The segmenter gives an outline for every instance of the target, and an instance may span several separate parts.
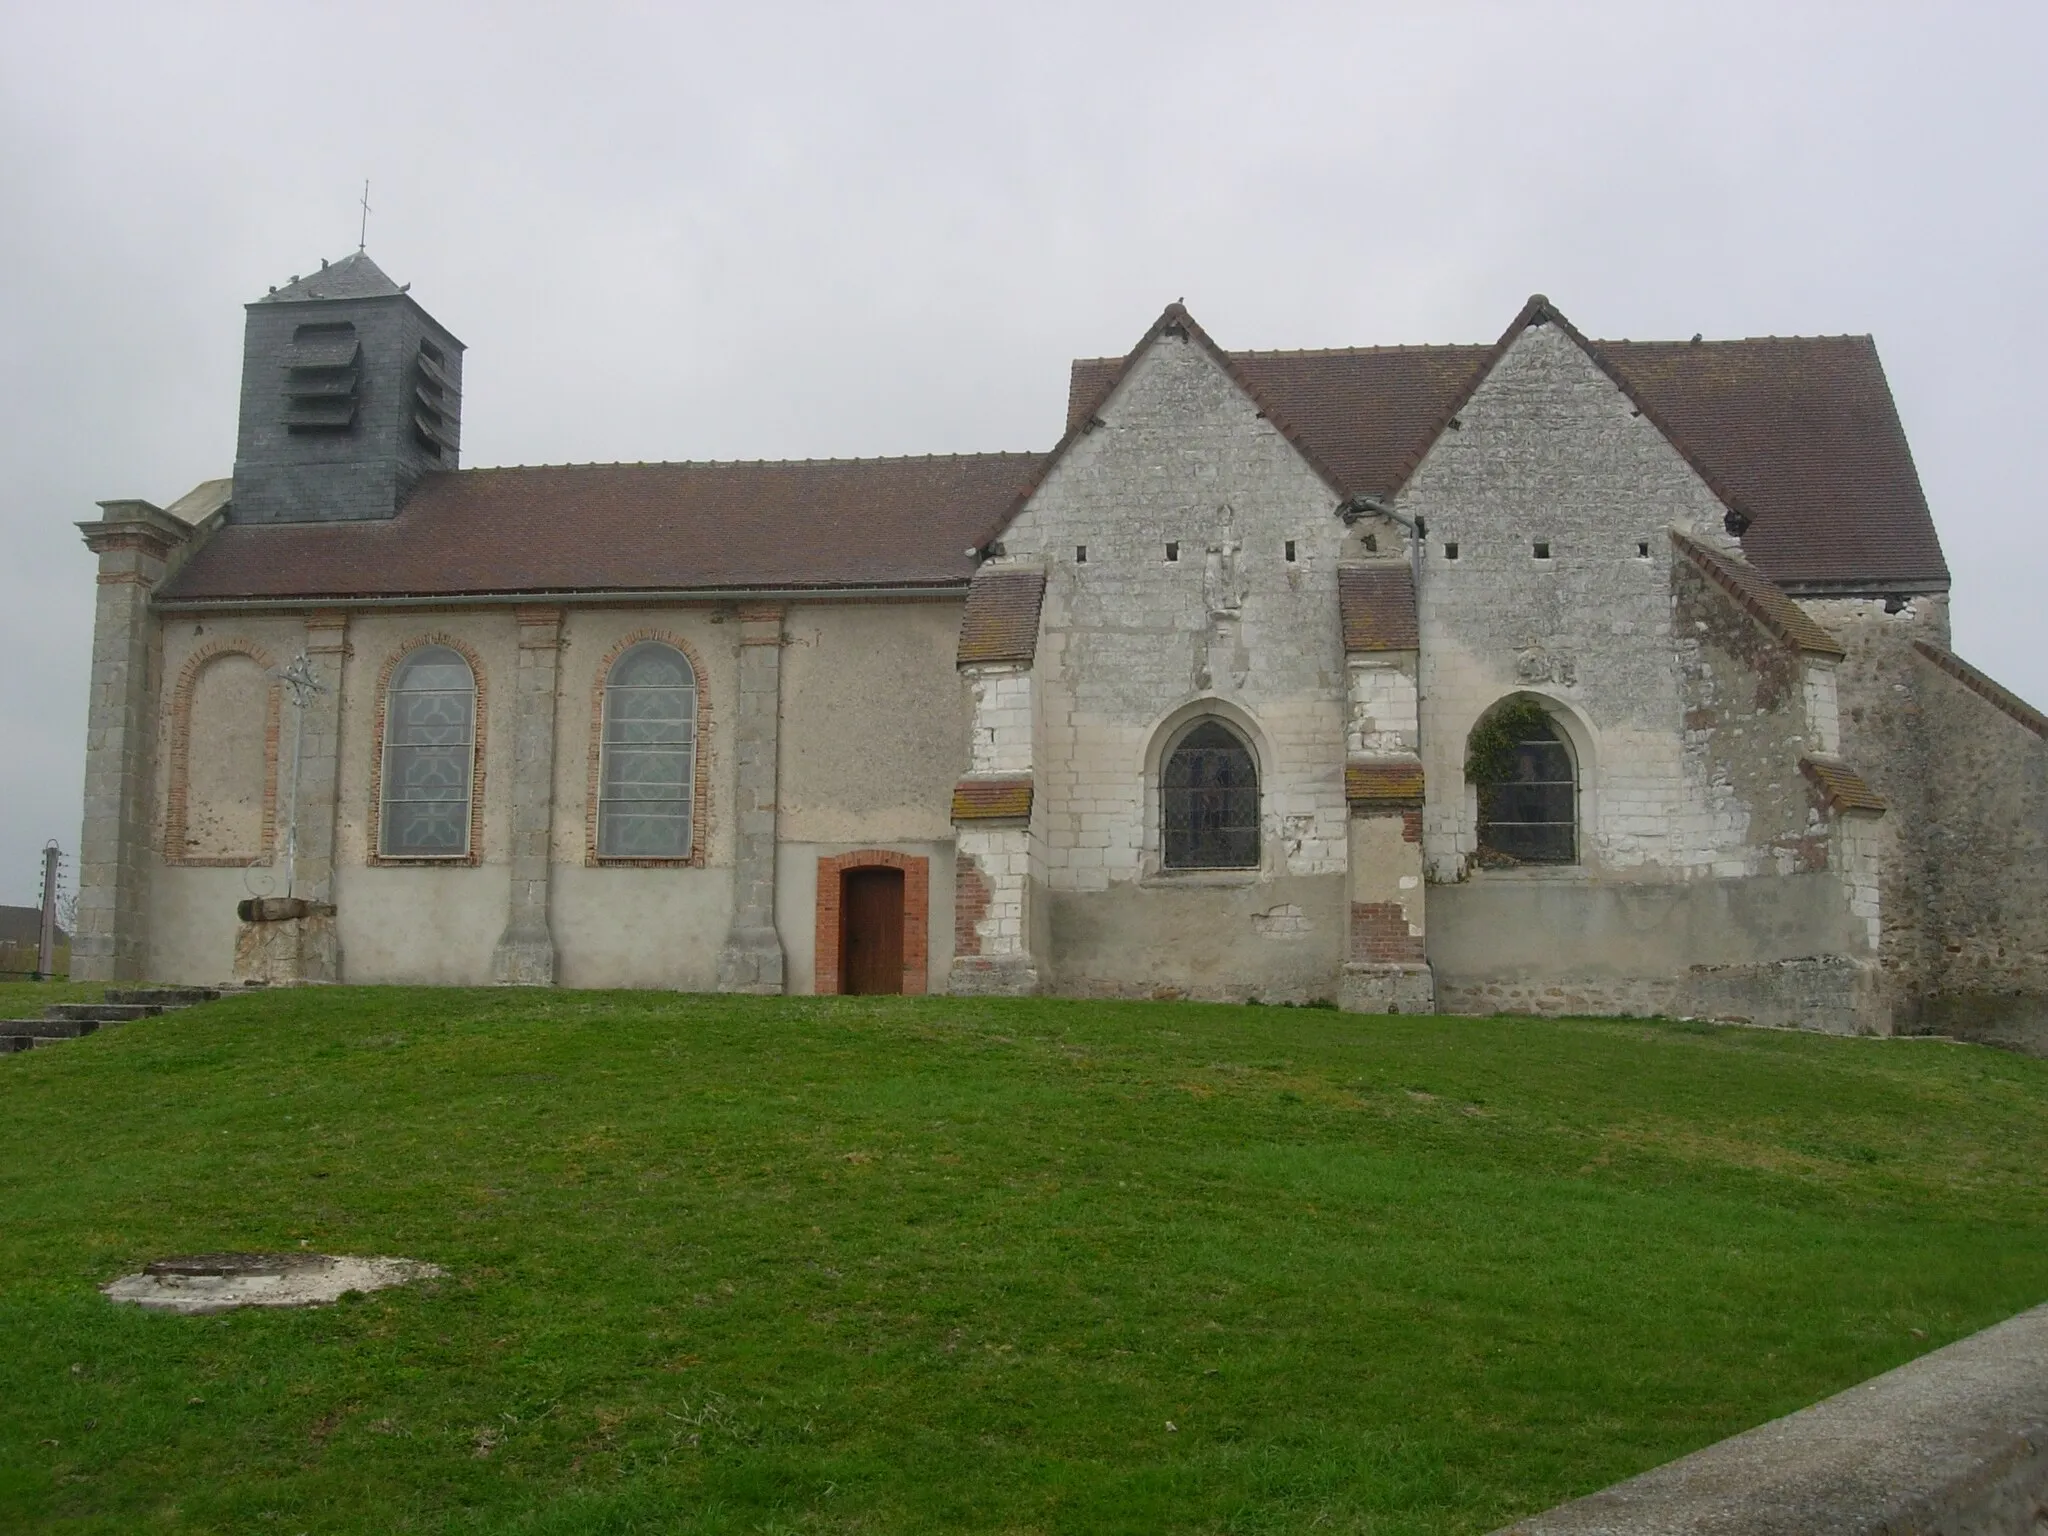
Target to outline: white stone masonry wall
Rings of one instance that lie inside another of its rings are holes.
[[[1727,549],[1722,506],[1677,452],[1561,328],[1545,324],[1522,333],[1433,448],[1401,497],[1403,511],[1424,518],[1428,531],[1421,589],[1423,740],[1429,794],[1425,826],[1426,853],[1434,879],[1460,879],[1476,843],[1476,797],[1465,783],[1463,756],[1470,730],[1491,706],[1516,692],[1539,695],[1564,719],[1581,775],[1581,859],[1591,867],[1683,876],[1706,872],[1746,828],[1688,770],[1671,614],[1671,527]]]
[[[966,672],[973,708],[969,773],[995,776],[1031,773],[1033,765],[1032,675],[1027,667],[1014,664],[998,667],[972,667]]]
[[[1336,567],[1344,530],[1333,514],[1337,498],[1210,357],[1192,342],[1166,335],[1137,364],[1099,414],[1104,425],[1076,443],[1003,537],[1009,559],[1045,564],[1049,575],[1036,667],[1040,742],[1038,790],[1046,878],[1056,890],[1100,891],[1158,873],[1157,804],[1152,782],[1162,732],[1206,710],[1224,716],[1251,736],[1261,765],[1266,872],[1272,876],[1341,874],[1346,865],[1346,813],[1342,785],[1347,685],[1336,620]]]
[[[1350,717],[1347,729],[1347,751],[1352,755],[1415,753],[1419,744],[1419,719],[1416,680],[1413,660],[1389,656],[1365,656],[1349,658]]]
[[[1804,661],[1802,681],[1809,751],[1827,755],[1839,755],[1841,742],[1836,664],[1831,658],[1808,656]]]

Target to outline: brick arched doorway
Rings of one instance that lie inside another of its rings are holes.
[[[819,859],[817,867],[814,988],[818,994],[867,993],[923,994],[927,989],[929,908],[928,859],[887,850],[867,849]]]

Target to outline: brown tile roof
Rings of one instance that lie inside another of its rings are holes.
[[[1802,757],[1800,765],[1805,774],[1819,787],[1831,808],[1837,811],[1886,812],[1887,803],[1847,764],[1836,758],[1817,755]]]
[[[1839,642],[1794,601],[1753,566],[1718,552],[1674,530],[1671,535],[1675,547],[1703,574],[1788,647],[1803,652],[1841,657],[1846,654]]]
[[[1947,650],[1923,641],[1915,641],[1915,647],[1925,658],[2037,736],[2048,738],[2048,717],[1981,671]]]
[[[1347,654],[1415,650],[1419,645],[1417,613],[1412,571],[1404,562],[1384,561],[1372,563],[1340,565],[1338,572],[1339,600],[1344,647]]]
[[[1351,804],[1420,804],[1424,794],[1424,771],[1420,759],[1413,757],[1352,758],[1346,763],[1345,778],[1346,800]]]
[[[1529,323],[1558,323],[1579,340],[1723,499],[1751,520],[1743,536],[1745,554],[1772,579],[1791,588],[1918,589],[1947,586],[1948,573],[1922,487],[1873,340],[1867,336],[1748,339],[1700,344],[1587,340],[1539,294],[1497,343],[1228,354],[1256,399],[1302,443],[1347,496],[1396,493],[1499,355]],[[1100,358],[1075,361],[1070,377],[1069,428],[1099,409],[1123,363]]]
[[[384,595],[890,586],[964,587],[976,566],[967,551],[992,539],[1017,492],[1042,463],[1035,453],[864,460],[560,466],[452,471],[428,474],[397,517],[377,522],[224,527],[196,552],[163,589],[163,600],[325,598]]]
[[[985,566],[974,574],[963,610],[956,661],[958,665],[1012,661],[1030,662],[1034,660],[1046,574],[1041,568]]]
[[[1027,775],[999,778],[967,778],[958,782],[953,795],[951,817],[955,822],[972,820],[1029,818],[1032,803],[1033,779]]]

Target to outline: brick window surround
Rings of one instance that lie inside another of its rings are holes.
[[[167,864],[190,866],[238,867],[272,862],[275,850],[282,684],[273,678],[267,690],[265,729],[265,775],[258,854],[250,857],[197,857],[186,855],[189,796],[189,766],[192,704],[201,674],[209,663],[224,655],[246,655],[267,673],[276,667],[268,652],[252,642],[225,637],[200,646],[185,660],[169,699],[170,720],[163,856]]]
[[[710,739],[712,726],[707,675],[698,651],[680,636],[661,628],[639,628],[621,637],[600,658],[592,688],[587,761],[585,815],[585,866],[590,867],[705,868],[711,825]],[[694,675],[697,711],[692,763],[691,852],[685,859],[599,854],[597,841],[603,742],[603,715],[606,687],[615,664],[629,650],[648,641],[660,642],[682,653]]]
[[[814,991],[821,996],[840,994],[841,906],[844,873],[853,869],[894,868],[904,873],[903,995],[926,994],[929,966],[929,859],[882,849],[865,849],[834,856],[820,857],[817,865],[814,967]]]
[[[483,862],[483,838],[487,704],[486,676],[479,654],[467,642],[440,631],[411,636],[388,655],[379,672],[372,732],[365,862],[371,867],[428,866],[476,867]],[[384,740],[390,683],[400,664],[415,651],[430,646],[444,646],[462,655],[470,668],[474,688],[469,847],[464,854],[432,855],[386,855],[382,853]]]

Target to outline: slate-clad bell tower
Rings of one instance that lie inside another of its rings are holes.
[[[239,523],[355,521],[392,518],[424,472],[458,467],[462,344],[360,251],[248,304],[239,433],[230,520]]]

